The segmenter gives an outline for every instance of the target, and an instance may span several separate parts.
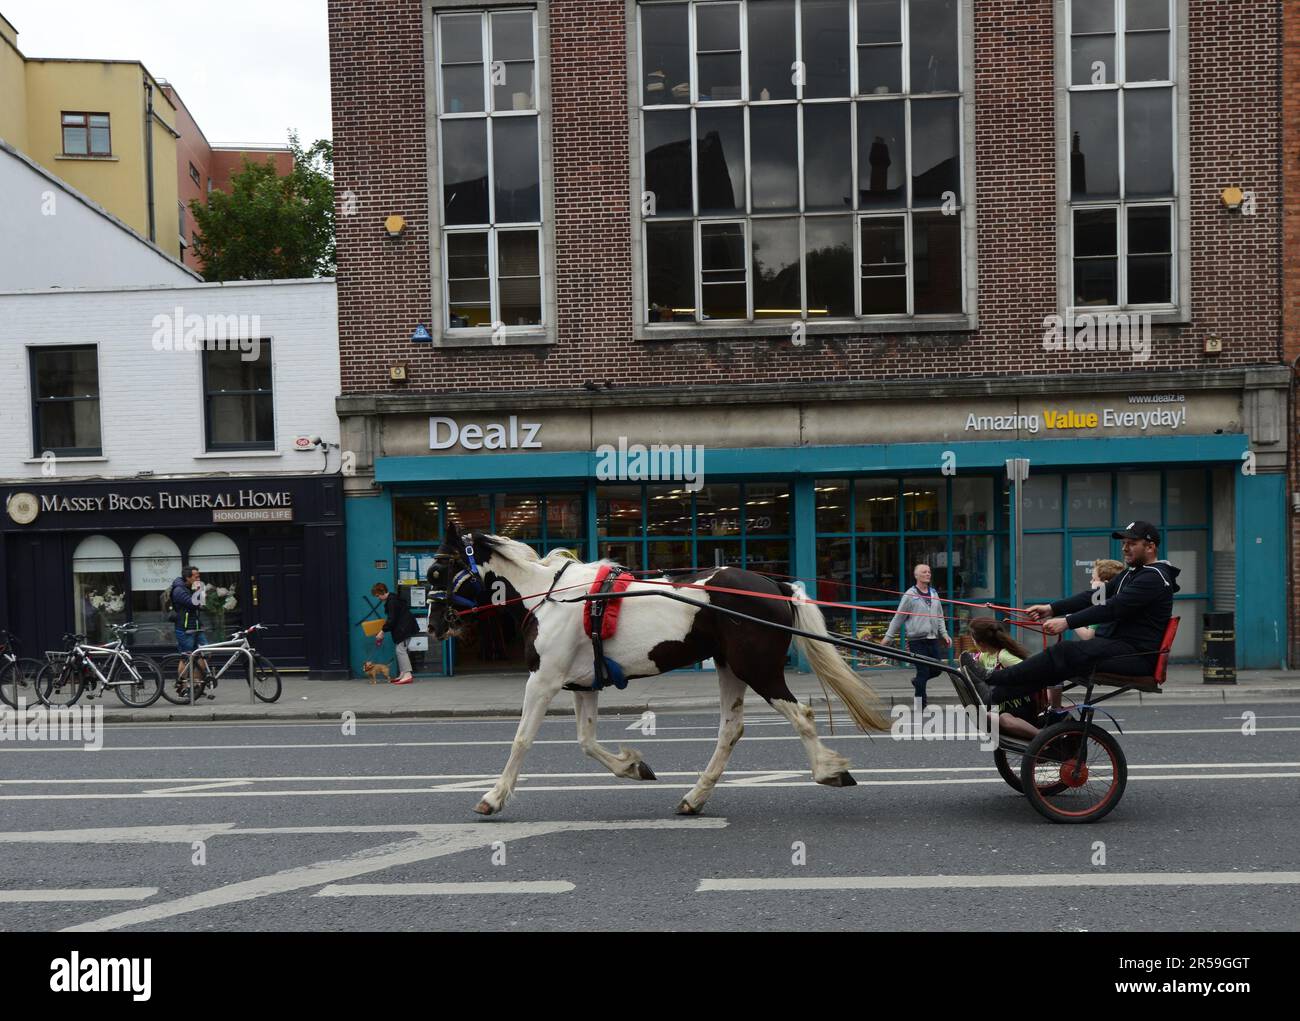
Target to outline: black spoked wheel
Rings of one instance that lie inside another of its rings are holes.
[[[281,680],[276,667],[263,655],[254,653],[254,681],[253,685],[255,695],[261,702],[272,703],[279,699],[282,689]]]
[[[192,676],[201,677],[202,667],[198,661],[182,655],[168,655],[158,663],[162,678],[161,694],[164,699],[175,705],[191,705],[190,690]],[[196,701],[203,697],[202,683],[193,694]]]
[[[1070,720],[1045,729],[1032,741],[1022,761],[1021,779],[1023,791],[1035,810],[1054,823],[1088,823],[1098,821],[1114,809],[1122,797],[1127,781],[1127,763],[1119,744],[1109,732],[1094,724],[1086,726],[1078,720]],[[1055,785],[1063,785],[1057,793],[1048,793]]]
[[[36,693],[41,704],[48,706],[72,706],[79,700],[85,686],[84,678],[78,665],[69,659],[61,662],[44,664],[38,673],[35,682]]]
[[[162,695],[164,684],[164,675],[158,663],[146,657],[135,657],[131,663],[139,680],[133,679],[125,663],[119,665],[116,675],[124,681],[115,685],[118,697],[124,705],[134,708],[145,708],[154,704]]]
[[[1009,753],[1000,748],[994,751],[994,761],[999,773],[1008,785],[1019,793],[1023,793],[1023,788],[1021,780],[1021,771],[1023,763],[1023,757],[1014,753]],[[1060,782],[1059,778],[1053,782],[1048,782],[1042,789],[1042,793],[1046,796],[1052,796],[1066,789],[1066,785]]]
[[[43,665],[40,661],[32,659],[17,659],[0,665],[0,701],[11,708],[18,708],[20,698],[26,706],[38,704],[39,698],[36,687],[36,679]]]

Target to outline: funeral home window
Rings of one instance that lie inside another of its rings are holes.
[[[704,0],[687,3],[643,0],[638,5],[644,316],[647,325],[952,315],[964,312],[962,109],[959,2],[952,0]]]
[[[1069,227],[1072,278],[1070,304],[1074,307],[1158,307],[1174,305],[1178,287],[1176,268],[1177,187],[1175,169],[1177,101],[1174,0],[1067,0],[1068,51]]]

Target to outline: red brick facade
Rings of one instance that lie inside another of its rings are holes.
[[[1041,349],[1042,319],[1056,310],[1057,242],[1055,52],[1052,0],[976,0],[974,24],[978,231],[979,329],[973,333],[815,337],[796,348],[780,326],[770,338],[650,342],[634,340],[625,10],[622,0],[555,0],[549,5],[550,105],[554,176],[558,339],[553,347],[432,350],[410,344],[411,329],[431,319],[424,54],[420,0],[331,0],[329,5],[337,191],[356,211],[338,218],[340,329],[344,394],[389,391],[388,362],[409,361],[412,378],[403,391],[579,387],[587,379],[666,386],[707,377],[736,383],[1133,370],[1127,353],[1055,354]],[[1281,234],[1280,9],[1275,3],[1192,3],[1190,25],[1190,195],[1193,323],[1185,327],[1157,329],[1149,366],[1178,369],[1278,362]],[[1259,209],[1253,218],[1226,211],[1218,193],[1232,184],[1255,192]],[[407,232],[396,242],[385,237],[381,221],[394,212],[407,218]],[[1203,354],[1204,338],[1214,332],[1224,341],[1221,355]]]
[[[1284,4],[1284,17],[1282,51],[1282,111],[1283,131],[1281,161],[1284,211],[1282,253],[1282,330],[1284,359],[1293,366],[1300,357],[1300,4],[1289,2]],[[1290,582],[1291,588],[1289,634],[1291,639],[1290,660],[1292,664],[1300,663],[1300,611],[1294,594],[1300,591],[1300,578],[1297,574],[1297,566],[1300,562],[1300,514],[1290,512],[1291,561]],[[1289,494],[1300,492],[1300,455],[1293,441],[1290,447],[1290,475]],[[1296,436],[1300,421],[1293,385],[1289,422],[1292,438]]]

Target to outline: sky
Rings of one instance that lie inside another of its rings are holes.
[[[290,128],[297,130],[304,145],[331,134],[326,0],[189,0],[0,0],[0,12],[18,29],[18,44],[25,56],[140,60],[156,78],[171,82],[212,145],[284,144]]]

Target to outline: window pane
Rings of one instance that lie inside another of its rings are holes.
[[[954,531],[974,531],[991,530],[994,526],[994,484],[991,478],[976,478],[956,476],[952,478],[952,491],[953,513],[952,527]]]
[[[862,311],[864,315],[906,313],[907,297],[906,292],[904,222],[902,218],[865,219],[861,224],[862,272]]]
[[[1129,33],[1126,37],[1126,60],[1125,79],[1129,82],[1158,81],[1170,81],[1169,60],[1170,35],[1166,31],[1152,33]]]
[[[854,485],[854,498],[855,512],[854,527],[856,532],[895,532],[899,529],[898,506],[898,483],[896,479],[857,479]]]
[[[692,321],[695,316],[695,283],[694,228],[692,222],[669,222],[665,223],[650,223],[646,225],[648,322]]]
[[[495,528],[498,534],[513,538],[537,537],[541,536],[540,497],[534,494],[498,493],[493,496],[495,515]]]
[[[441,151],[443,166],[445,222],[449,225],[489,223],[489,211],[487,180],[487,120],[446,120],[441,123],[443,145]]]
[[[743,112],[741,108],[699,109],[697,113],[697,145],[699,208],[700,214],[744,212],[746,199]]]
[[[487,494],[474,494],[449,498],[446,503],[446,523],[457,525],[458,530],[465,531],[472,529],[487,529],[492,527],[490,517],[491,497]]]
[[[38,404],[37,410],[41,451],[78,449],[99,451],[101,445],[99,403],[97,399]]]
[[[787,534],[790,530],[790,486],[785,483],[748,483],[745,490],[747,522],[746,527],[749,534]]]
[[[953,539],[953,580],[951,598],[973,601],[993,598],[996,594],[996,581],[993,536],[960,536]],[[969,607],[951,607],[948,612],[964,616],[982,615],[980,611]]]
[[[1074,306],[1111,306],[1119,304],[1118,291],[1118,259],[1082,260],[1076,259],[1074,266]]]
[[[771,0],[764,3],[751,3],[748,7],[749,80],[750,99],[758,101],[796,98],[792,67],[795,60],[795,0]]]
[[[501,320],[505,325],[536,325],[542,322],[540,265],[538,232],[532,231],[517,232],[511,231],[497,234],[499,285]]]
[[[848,317],[854,315],[854,268],[852,219],[847,217],[809,217],[805,223],[807,262],[808,318],[827,317]]]
[[[739,4],[712,5],[696,6],[697,82],[700,101],[741,100],[741,70]]]
[[[1172,261],[1170,256],[1143,256],[1127,258],[1128,276],[1128,289],[1127,302],[1134,305],[1143,304],[1168,304],[1172,302]]]
[[[1203,469],[1170,470],[1166,477],[1166,500],[1167,510],[1166,525],[1201,525],[1207,523],[1206,495],[1206,473]]]
[[[442,89],[443,113],[480,112],[484,110],[484,69],[482,64],[444,66],[442,70]]]
[[[35,364],[37,397],[98,396],[97,351],[93,348],[68,348],[51,350],[33,350],[32,355]]]
[[[809,210],[845,210],[852,207],[851,120],[850,104],[812,104],[803,106],[804,128],[804,209]],[[751,124],[751,137],[762,137],[754,133]]]
[[[790,544],[788,540],[766,541],[749,540],[746,545],[745,567],[751,571],[782,575],[790,575]]]
[[[1136,29],[1160,29],[1169,27],[1169,0],[1126,0],[1126,27],[1131,30]]]
[[[914,306],[915,314],[960,313],[962,309],[961,216],[938,213],[916,213],[913,218]]]
[[[691,535],[692,529],[691,494],[679,486],[663,485],[652,485],[647,487],[648,499],[647,505],[648,515],[646,531],[648,535]]]
[[[1112,525],[1112,475],[1108,473],[1092,473],[1088,474],[1073,474],[1068,477],[1068,523],[1071,528],[1106,527]]]
[[[1128,198],[1163,196],[1171,196],[1173,192],[1172,140],[1173,124],[1172,89],[1140,89],[1125,91],[1125,191]]]
[[[1207,532],[1198,530],[1167,532],[1161,554],[1180,569],[1179,583],[1183,593],[1200,593],[1208,591],[1207,576]]]
[[[272,383],[272,371],[269,345],[261,342],[259,356],[255,359],[245,360],[240,350],[209,350],[204,352],[207,388],[210,393],[222,391],[243,390],[270,390]]]
[[[534,58],[533,43],[533,14],[528,11],[496,13],[491,15],[492,57],[493,61],[530,61]]]
[[[904,514],[904,530],[909,531],[947,531],[947,479],[903,479]]]
[[[905,148],[904,105],[902,101],[876,101],[857,103],[858,127],[858,184],[861,206],[866,207],[901,207],[905,201],[906,152]]]
[[[665,572],[693,567],[690,543],[685,541],[672,542],[656,541],[647,544],[647,570]]]
[[[640,486],[602,486],[597,488],[597,523],[598,533],[603,536],[640,536],[642,517],[642,492]]]
[[[644,116],[646,187],[653,194],[655,203],[653,213],[657,215],[692,213],[692,176],[691,171],[690,112],[684,111],[647,111]]]
[[[1064,583],[1065,590],[1072,594],[1090,589],[1091,577],[1094,562],[1098,559],[1116,559],[1112,555],[1112,541],[1108,535],[1102,536],[1071,536],[1069,573]]]
[[[901,68],[902,46],[866,46],[858,48],[859,95],[875,94],[880,95],[902,92],[902,72]]]
[[[1128,211],[1128,250],[1130,254],[1166,254],[1171,252],[1171,207],[1166,206],[1148,207],[1131,207]]]
[[[540,202],[540,171],[538,155],[538,118],[534,117],[493,118],[493,162],[495,197],[495,222],[503,223],[539,221],[541,217]]]
[[[958,0],[910,0],[909,16],[910,36],[910,92],[917,93],[957,91],[959,86],[959,67],[957,41]]]
[[[446,15],[439,18],[441,33],[441,59],[443,63],[466,63],[481,62],[483,57],[482,46],[482,23],[481,14],[466,14]]]
[[[1060,598],[1064,595],[1062,536],[1058,534],[1030,534],[1024,537],[1023,553],[1024,561],[1021,567],[1021,581],[1024,591],[1018,596],[1021,604],[1040,601],[1052,601]]]
[[[534,64],[530,61],[525,62],[511,62],[503,65],[505,82],[494,86],[493,95],[494,110],[535,110],[534,81]]]
[[[1114,0],[1073,0],[1071,7],[1071,31],[1076,33],[1085,32],[1113,32],[1115,27],[1114,10]]]
[[[1071,189],[1073,199],[1119,197],[1117,92],[1086,92],[1070,94],[1072,140],[1071,145]]]
[[[428,541],[431,537],[439,534],[438,521],[438,501],[423,497],[401,497],[393,499],[396,541]]]
[[[851,507],[849,497],[849,483],[845,480],[816,480],[814,487],[816,506],[815,516],[817,533],[844,533],[850,531]]]
[[[1113,256],[1117,251],[1116,228],[1116,209],[1087,210],[1078,208],[1074,213],[1074,253],[1076,257]]]
[[[825,98],[848,97],[850,88],[849,60],[852,41],[849,29],[849,5],[847,0],[802,0],[802,60],[805,72],[804,98]]]
[[[698,52],[740,50],[739,4],[701,4],[696,7],[696,39]]]
[[[740,486],[735,484],[705,486],[696,493],[697,527],[699,537],[739,535],[741,530]]]
[[[887,43],[896,43],[901,41],[901,0],[857,0],[858,44]]]
[[[642,48],[643,102],[647,104],[690,103],[688,4],[674,5],[640,5]]]
[[[479,233],[458,233],[446,235],[448,272],[449,328],[466,328],[491,324],[490,288],[487,232]]]
[[[768,107],[757,107],[750,110],[752,211],[799,210],[797,108],[793,105]]]
[[[1035,475],[1031,474],[1024,484],[1022,495],[1022,505],[1023,527],[1027,529],[1050,528],[1060,528],[1062,523],[1060,495],[1061,475]]]
[[[899,539],[895,536],[862,538],[855,540],[857,558],[856,571],[857,601],[868,601],[886,598],[908,587],[900,584],[899,565]],[[879,615],[869,613],[868,619]]]
[[[703,280],[717,282],[743,282],[745,278],[745,264],[746,260],[743,225],[738,223],[702,224],[701,229],[701,251]]]
[[[1117,250],[1116,211],[1112,209],[1096,210],[1075,210],[1073,219],[1075,256],[1074,266],[1075,288],[1074,305],[1118,305],[1117,260],[1114,256]]]
[[[744,283],[731,284],[708,284],[702,288],[703,313],[706,320],[734,320],[747,318],[746,292]]]
[[[1112,84],[1116,81],[1115,40],[1114,35],[1097,35],[1093,36],[1073,36],[1071,42],[1071,84],[1076,85],[1103,84]]]
[[[64,153],[72,155],[83,155],[87,153],[87,130],[83,127],[63,127],[63,141]]]
[[[212,447],[261,443],[274,443],[272,400],[270,394],[260,395],[217,395],[209,398],[210,420],[209,427]]]
[[[1131,521],[1144,520],[1160,525],[1160,472],[1156,472],[1126,472],[1118,474],[1118,519],[1121,525]]]
[[[803,313],[800,274],[799,223],[798,219],[757,219],[752,222],[753,301],[755,318],[797,318]]]
[[[106,127],[92,127],[90,134],[90,151],[93,153],[106,154],[110,152],[110,136],[109,129]]]

